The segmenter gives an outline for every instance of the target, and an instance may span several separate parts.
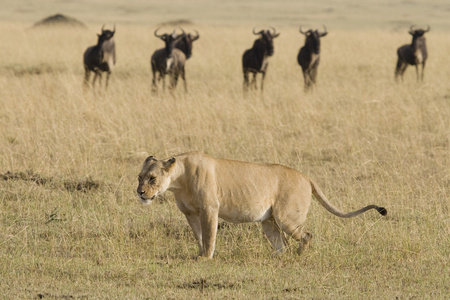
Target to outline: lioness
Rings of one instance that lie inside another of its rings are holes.
[[[212,258],[215,247],[216,236],[219,218],[232,223],[255,222],[260,222],[267,237],[277,252],[281,252],[285,247],[285,233],[290,235],[299,242],[299,254],[309,245],[312,235],[302,230],[311,202],[312,193],[322,206],[334,215],[344,218],[354,217],[370,209],[376,209],[382,216],[387,214],[387,209],[374,205],[370,205],[353,212],[345,213],[332,205],[314,182],[306,176],[295,170],[278,164],[260,164],[213,158],[203,153],[193,152],[178,155],[167,160],[158,160],[151,156],[146,159],[138,178],[139,182],[137,193],[143,204],[150,204],[156,196],[168,190],[173,192],[179,209],[184,213],[191,227],[198,242],[200,256]]]

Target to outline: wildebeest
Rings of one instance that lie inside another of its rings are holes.
[[[150,61],[153,75],[152,86],[153,91],[157,91],[156,73],[159,73],[158,81],[162,80],[163,88],[165,88],[165,74],[169,75],[170,79],[170,88],[173,89],[176,87],[179,75],[183,79],[185,91],[187,91],[187,86],[185,76],[185,67],[186,55],[179,49],[175,48],[175,44],[185,36],[184,30],[181,35],[177,34],[175,30],[170,34],[157,34],[158,27],[153,34],[165,42],[165,47],[157,50],[153,54]]]
[[[397,52],[398,58],[395,73],[395,79],[397,80],[399,76],[403,79],[403,75],[405,70],[408,65],[414,65],[416,68],[417,81],[423,80],[425,63],[428,56],[427,51],[424,34],[430,30],[429,25],[426,30],[420,29],[414,29],[414,26],[411,26],[409,32],[412,36],[412,43],[404,45],[398,48]],[[420,63],[422,65],[422,69],[421,76],[419,76],[419,67]]]
[[[95,73],[92,84],[94,86],[98,76],[100,85],[101,87],[101,82],[102,72],[107,72],[106,83],[105,89],[107,88],[110,75],[116,62],[115,44],[113,38],[116,31],[115,24],[113,31],[108,30],[104,30],[104,24],[101,30],[101,34],[98,34],[98,41],[97,45],[87,48],[84,54],[84,67],[85,71],[84,84],[88,85],[91,71]]]
[[[196,34],[195,36],[190,33],[186,34],[183,34],[181,38],[175,43],[175,48],[179,49],[180,50],[185,54],[187,60],[188,59],[190,58],[192,54],[192,50],[193,46],[192,43],[198,39],[200,38],[199,34],[195,29]]]
[[[300,26],[299,32],[305,35],[305,44],[300,50],[297,57],[298,64],[301,66],[304,78],[304,88],[306,92],[316,83],[317,75],[317,71],[320,60],[320,38],[326,36],[328,32],[327,31],[324,25],[324,31],[320,33],[317,29],[315,30],[311,29],[305,32]]]
[[[254,41],[253,47],[245,51],[242,58],[242,62],[244,79],[244,91],[247,91],[249,86],[257,90],[256,77],[257,73],[262,73],[261,86],[261,91],[263,91],[263,84],[264,80],[267,70],[269,57],[273,55],[274,52],[273,39],[279,36],[280,33],[276,32],[275,28],[271,27],[272,31],[268,30],[262,30],[257,32],[253,28],[253,34],[261,37]],[[249,79],[249,73],[253,73],[253,80],[250,86]]]

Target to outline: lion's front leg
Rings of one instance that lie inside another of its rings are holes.
[[[218,222],[218,208],[208,207],[203,209],[200,215],[203,247],[203,256],[208,258],[212,258],[214,253],[216,238]]]
[[[193,231],[195,237],[197,241],[199,249],[199,256],[202,256],[204,253],[203,249],[202,236],[202,229],[201,225],[200,216],[196,214],[185,214],[186,217],[189,224]]]

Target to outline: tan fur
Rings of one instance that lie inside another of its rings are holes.
[[[255,222],[262,222],[263,230],[277,252],[283,251],[285,247],[285,233],[300,241],[299,254],[307,248],[313,236],[303,230],[311,200],[312,193],[324,207],[332,213],[341,217],[352,217],[372,208],[380,209],[376,206],[368,206],[358,211],[346,214],[334,207],[326,198],[315,183],[298,171],[281,165],[273,164],[260,164],[213,158],[203,153],[193,152],[178,155],[168,160],[157,160],[152,157],[147,158],[139,175],[138,195],[144,204],[149,204],[158,195],[168,190],[173,192],[178,207],[185,215],[198,242],[200,256],[212,258],[214,250],[218,223],[219,218],[232,223]]]

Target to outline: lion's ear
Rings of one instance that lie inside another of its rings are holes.
[[[147,157],[144,163],[145,164],[147,164],[152,161],[156,161],[156,158],[154,156],[150,156],[148,157]]]
[[[173,157],[163,163],[164,169],[165,167],[166,171],[168,171],[175,165],[176,161],[175,157]]]

